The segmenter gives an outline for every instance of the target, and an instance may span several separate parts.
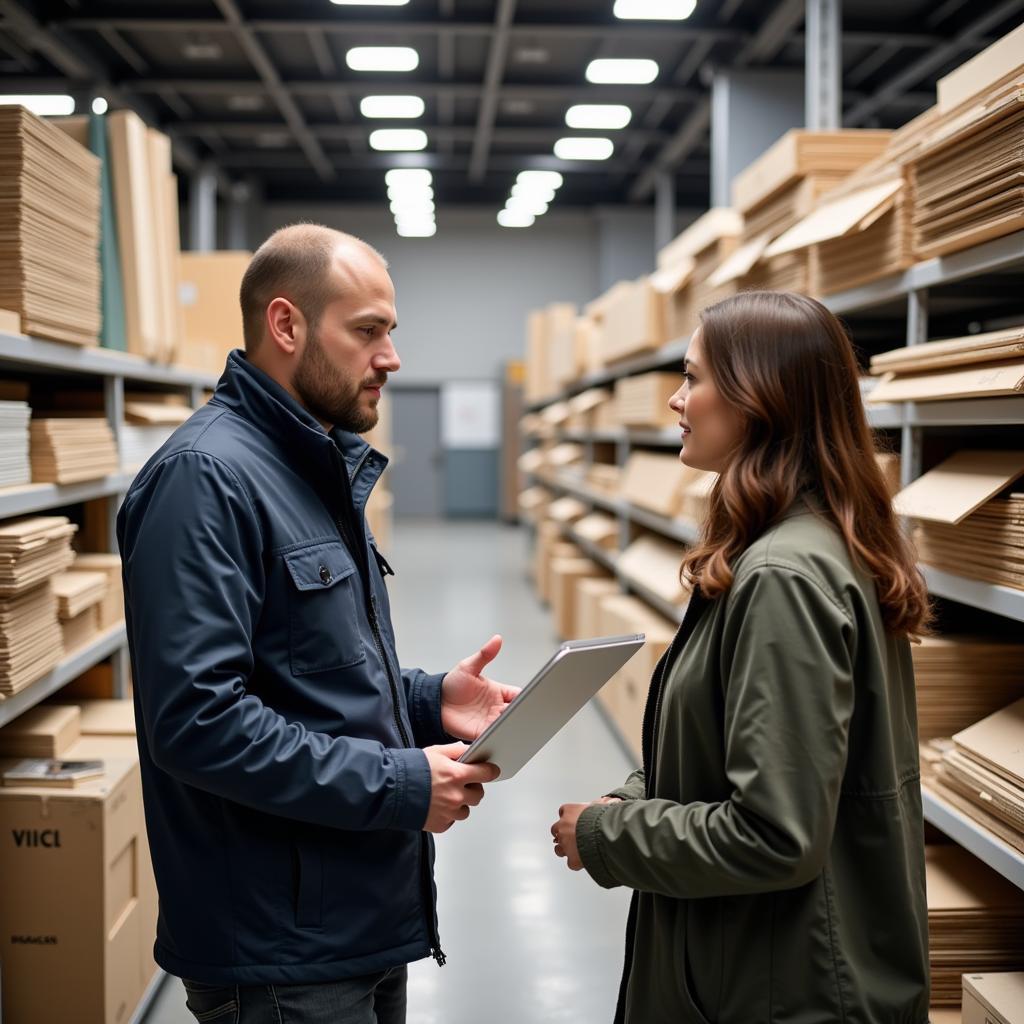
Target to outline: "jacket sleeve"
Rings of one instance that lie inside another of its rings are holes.
[[[420,829],[425,822],[430,796],[430,769],[421,750],[390,749],[373,740],[316,733],[286,718],[246,690],[254,666],[253,635],[264,602],[264,553],[259,521],[243,485],[228,467],[208,454],[187,451],[168,456],[126,500],[118,516],[118,538],[122,553],[129,641],[146,742],[156,766],[182,782],[237,803],[280,816],[343,829]]]
[[[431,675],[420,669],[402,669],[402,676],[415,742],[420,747],[457,742],[457,738],[447,733],[442,726],[441,717],[441,700],[442,684],[446,673]]]
[[[847,754],[848,729],[853,707],[853,625],[848,612],[800,570],[765,565],[738,581],[729,596],[723,639],[725,772],[733,787],[728,800],[680,804],[661,798],[590,807],[578,819],[577,838],[583,864],[601,886],[618,885],[679,898],[749,894],[797,887],[820,875],[832,837]]]
[[[616,797],[622,800],[631,800],[642,799],[645,794],[646,785],[644,769],[640,768],[631,773],[621,787],[617,788],[604,795],[611,797]]]

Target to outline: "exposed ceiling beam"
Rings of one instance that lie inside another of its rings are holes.
[[[235,37],[265,84],[297,141],[321,178],[326,181],[335,180],[334,170],[315,137],[310,133],[304,117],[288,91],[284,86],[279,74],[252,28],[247,24],[235,0],[213,0],[226,22],[231,26]]]
[[[877,70],[895,56],[899,48],[898,44],[889,42],[874,49],[861,61],[849,70],[844,72],[843,77],[844,84],[858,86]]]
[[[921,56],[870,96],[858,103],[843,115],[843,125],[856,127],[928,75],[955,59],[966,49],[979,46],[982,38],[993,29],[1024,10],[1024,0],[1005,0],[993,7],[989,7],[986,13],[961,29],[955,39]]]
[[[324,36],[315,32],[308,32],[307,38],[319,71],[322,77],[332,79],[337,75],[338,69],[328,44]]]
[[[164,101],[174,112],[177,117],[183,120],[187,120],[193,116],[192,108],[173,90],[167,89],[158,94]]]
[[[940,24],[966,4],[969,0],[946,0],[946,2],[941,4],[927,15],[926,19],[926,23],[930,28]]]
[[[498,0],[494,23],[494,30],[491,38],[475,131],[473,135],[469,172],[470,182],[479,183],[485,176],[500,92],[500,84],[505,72],[509,39],[509,29],[514,17],[516,0]]]
[[[149,73],[150,68],[148,63],[134,47],[127,43],[117,30],[113,29],[101,30],[101,34],[104,39],[121,57],[127,63],[132,67],[136,74],[145,75]]]
[[[777,4],[752,38],[740,51],[731,63],[735,66],[742,66],[767,63],[775,57],[803,21],[805,12],[805,0],[783,0]]]

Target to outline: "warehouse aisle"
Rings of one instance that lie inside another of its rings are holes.
[[[533,1024],[596,1024],[611,1020],[621,967],[628,891],[602,891],[583,873],[572,873],[552,854],[549,830],[560,802],[593,799],[623,779],[631,766],[596,709],[588,706],[515,780],[494,784],[469,820],[439,838],[437,871],[441,938],[449,963],[441,970],[430,960],[411,965],[408,1024]],[[501,631],[505,648],[493,664],[493,677],[522,684],[548,656],[555,642],[548,613],[539,606],[524,576],[528,548],[522,530],[491,524],[450,522],[425,525],[403,522],[387,555],[397,573],[390,582],[394,617],[402,661],[440,672]],[[161,1024],[184,1024],[192,1018],[185,1012],[180,986],[171,978],[149,1020]]]

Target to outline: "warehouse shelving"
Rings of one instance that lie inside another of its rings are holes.
[[[51,671],[21,691],[0,702],[0,728],[55,693],[86,671],[125,646],[127,637],[125,624],[121,623],[102,632],[86,645],[74,651]]]
[[[74,484],[34,484],[0,489],[0,519],[40,512],[73,504],[117,495],[126,491],[134,475],[122,472]]]
[[[153,977],[128,1024],[143,1024],[147,1019],[151,1009],[169,976],[158,967]]]
[[[1024,622],[1024,591],[962,577],[928,565],[920,565],[930,592],[934,595],[952,600],[1002,616]]]

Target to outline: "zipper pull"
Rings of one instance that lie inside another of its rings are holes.
[[[444,967],[447,962],[447,958],[445,954],[441,949],[439,945],[431,949],[432,958],[435,960],[439,967]]]

